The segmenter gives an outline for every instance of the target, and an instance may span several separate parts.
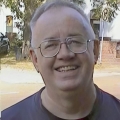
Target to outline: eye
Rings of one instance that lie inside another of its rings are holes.
[[[58,41],[47,41],[45,42],[44,43],[44,49],[53,49],[59,46],[59,45]]]
[[[68,45],[79,45],[84,44],[80,41],[76,40],[70,40],[69,42],[68,40]]]
[[[73,40],[72,39],[71,44],[81,44],[80,41]]]
[[[86,44],[86,40],[82,37],[80,36],[78,37],[72,37],[68,39],[68,44],[71,45],[78,45],[76,46]]]

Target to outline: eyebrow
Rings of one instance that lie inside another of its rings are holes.
[[[71,33],[73,34],[68,34],[68,37],[80,36],[84,37],[83,36],[83,35],[79,33]]]
[[[72,34],[68,34],[66,38],[68,37],[72,37],[79,36],[84,37],[82,34],[78,33],[70,33]],[[49,37],[44,39],[44,40],[57,39],[61,39],[59,38],[53,37]]]
[[[49,37],[44,39],[45,40],[55,39],[59,39],[60,38],[53,37]]]

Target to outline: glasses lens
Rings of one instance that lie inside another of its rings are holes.
[[[46,41],[41,44],[41,52],[43,56],[47,57],[51,57],[57,54],[58,51],[60,47],[60,41],[58,40],[48,40],[50,41]]]
[[[68,46],[71,51],[75,53],[80,53],[84,52],[87,48],[87,41],[82,38],[78,37],[74,38],[70,38],[68,41]]]

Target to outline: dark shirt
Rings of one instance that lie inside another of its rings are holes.
[[[41,90],[27,98],[12,106],[2,111],[1,116],[2,120],[65,120],[60,118],[59,118],[55,116],[51,113],[42,105],[41,97],[41,92],[42,92],[44,88],[41,89]],[[100,89],[95,85],[96,86],[97,94],[96,100],[94,105],[93,108],[92,112],[85,118],[79,120],[120,120],[120,100],[119,100],[113,96],[105,92]]]

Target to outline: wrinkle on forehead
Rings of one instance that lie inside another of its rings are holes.
[[[86,22],[88,21],[84,18],[83,17],[78,11],[72,8],[64,6],[57,6],[59,7],[55,7],[51,8],[43,13],[39,18],[37,21],[42,20],[42,18],[44,22],[44,16],[49,19],[49,18],[56,19],[56,17],[58,17],[57,20],[58,18],[61,19],[60,16],[62,14],[67,14],[68,16],[67,17],[69,21],[69,16],[71,19],[71,16],[77,19],[79,18],[80,22],[84,28],[85,26],[86,28],[85,23]],[[54,17],[54,14],[56,14],[58,15]],[[71,12],[70,11],[72,11],[72,15]],[[47,16],[44,15],[47,14]]]
[[[32,34],[34,34],[34,39],[36,39],[36,37],[44,34],[44,31],[48,31],[44,37],[66,37],[68,37],[64,35],[66,30],[70,34],[75,34],[73,33],[74,31],[77,35],[78,30],[76,29],[79,27],[82,29],[78,32],[86,37],[94,38],[94,34],[90,31],[92,31],[90,24],[87,22],[85,18],[82,17],[80,13],[72,8],[66,7],[54,7],[56,8],[51,8],[42,14],[37,21],[33,29]],[[75,26],[75,22],[79,22],[79,25],[81,26]],[[67,26],[64,30],[63,28],[65,23],[65,25],[67,24]],[[57,20],[57,23],[56,21],[54,25],[54,21],[56,20]],[[53,29],[50,28],[55,28]],[[65,22],[67,21],[67,23]],[[72,27],[72,31],[71,29]],[[46,38],[42,38],[44,39]]]

